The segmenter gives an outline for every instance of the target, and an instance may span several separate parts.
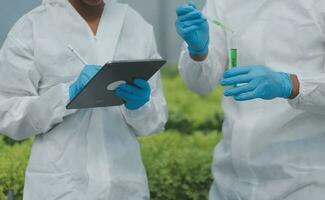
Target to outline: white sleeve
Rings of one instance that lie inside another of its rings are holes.
[[[294,99],[289,101],[290,105],[296,109],[321,114],[325,114],[325,73],[319,73],[311,76],[298,75],[299,85],[300,83],[299,95]],[[317,21],[322,32],[325,34],[325,1],[317,1],[314,5],[314,10],[316,11],[318,20]],[[325,66],[324,64],[323,70],[325,70]]]
[[[325,34],[325,1],[317,0],[319,1],[315,1],[313,6],[315,6],[311,9],[317,13],[316,16],[319,20],[317,20],[317,23],[319,23],[319,27],[321,31]]]
[[[210,34],[209,56],[203,61],[199,62],[192,60],[187,49],[186,43],[184,43],[181,53],[179,64],[179,70],[182,77],[187,87],[201,95],[205,95],[215,89],[222,77],[224,72],[226,69],[228,61],[227,44],[225,32],[221,29],[215,25],[209,22]],[[216,20],[223,21],[219,10],[221,10],[214,0],[208,0],[202,13],[210,19],[214,19]]]
[[[319,75],[308,78],[309,77],[298,77],[300,85],[299,94],[295,99],[291,100],[289,100],[290,105],[295,108],[299,110],[302,110],[321,114],[325,114],[325,74],[321,74]]]
[[[151,78],[149,82],[151,89],[151,96],[150,101],[138,110],[130,110],[126,109],[124,105],[120,107],[123,115],[126,121],[132,128],[138,136],[148,135],[154,133],[164,130],[166,122],[167,122],[168,116],[167,104],[164,95],[159,71]],[[154,36],[153,30],[152,30],[150,46],[149,46],[147,51],[149,52],[148,59],[159,59],[161,58],[157,50],[156,43]]]
[[[16,140],[21,140],[29,137],[35,134],[45,133],[51,129],[55,125],[63,121],[63,117],[74,112],[75,111],[67,111],[65,107],[69,99],[68,88],[67,84],[60,84],[53,87],[41,95],[38,94],[38,85],[41,80],[41,75],[34,65],[33,52],[30,48],[21,41],[9,35],[0,52],[0,132]]]

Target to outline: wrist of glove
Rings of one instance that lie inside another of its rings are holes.
[[[193,49],[189,44],[188,49],[188,50],[191,56],[197,56],[206,55],[208,53],[209,45],[209,38],[206,43],[202,49]]]
[[[224,79],[220,81],[221,85],[225,86],[229,86],[238,85],[238,86],[225,90],[224,95],[227,96],[233,96],[235,100],[239,101],[243,101],[261,98],[262,99],[269,100],[276,98],[283,98],[288,99],[291,95],[293,87],[290,74],[285,73],[281,72],[276,72],[264,66],[247,66],[243,67],[236,67],[225,72]]]

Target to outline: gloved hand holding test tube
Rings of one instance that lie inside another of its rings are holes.
[[[232,34],[231,35],[230,48],[230,68],[236,67],[238,63],[236,62],[238,61],[237,59],[238,51],[236,41],[232,38],[235,36],[235,32],[230,28],[223,23],[217,20],[213,19],[209,18],[211,17],[206,16],[207,20],[214,24],[214,25],[218,26],[226,31],[227,31]],[[191,5],[195,6],[195,2],[194,0],[190,0],[189,3],[189,5]]]
[[[209,26],[207,22],[208,21],[224,30],[228,33],[227,36],[230,36],[231,40],[229,40],[229,69],[237,66],[238,51],[236,42],[232,41],[235,35],[234,31],[223,23],[219,21],[203,15],[196,6],[193,0],[191,0],[187,5],[179,6],[176,12],[178,17],[176,24],[177,32],[184,40],[188,44],[188,48],[191,55],[202,55],[208,52],[209,38]],[[194,31],[190,31],[192,27],[189,25],[195,25],[200,27],[200,29],[194,28]],[[189,16],[194,16],[195,13],[197,17],[195,19]],[[190,6],[192,9],[187,8]]]

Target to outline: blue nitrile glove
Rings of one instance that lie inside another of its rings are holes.
[[[72,100],[87,84],[96,74],[101,68],[101,66],[97,65],[86,65],[82,71],[81,72],[77,80],[70,86],[69,91],[70,100]]]
[[[206,18],[202,14],[195,6],[195,5],[190,3],[182,6],[178,7],[176,12],[177,14],[176,28],[179,35],[185,40],[188,45],[188,49],[191,55],[203,55],[208,52],[209,40],[209,26]]]
[[[288,99],[292,92],[292,83],[290,74],[280,72],[276,72],[264,66],[260,66],[256,66],[236,67],[229,70],[224,73],[224,79],[220,81],[221,85],[226,86],[230,86],[238,84],[237,86],[227,90],[224,93],[225,96],[234,96],[235,100],[240,101],[250,100],[258,98],[269,100],[279,97]]]
[[[151,90],[149,83],[147,81],[140,79],[136,79],[134,82],[135,86],[134,86],[127,84],[123,84],[118,87],[115,91],[116,95],[124,100],[126,108],[130,110],[136,110],[145,105],[150,100]]]

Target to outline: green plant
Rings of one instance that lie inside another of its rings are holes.
[[[24,175],[28,160],[32,141],[32,139],[27,140],[21,143],[17,143],[12,145],[7,145],[4,141],[3,137],[0,137],[0,192],[0,200],[6,199],[6,194],[8,189],[12,189],[16,195],[16,199],[22,199],[23,186],[24,180]]]
[[[208,192],[212,181],[212,176],[210,171],[212,158],[213,149],[222,136],[216,132],[207,135],[202,133],[197,132],[190,136],[182,135],[174,131],[160,134],[149,137],[141,138],[142,150],[143,159],[148,173],[149,182],[152,200],[203,200],[207,199]]]
[[[25,142],[23,141],[16,141],[8,137],[4,137],[3,140],[4,143],[8,145],[12,146],[18,143],[19,144]]]
[[[164,69],[163,73],[163,79],[165,95],[168,103],[169,113],[169,120],[166,127],[167,130],[176,130],[182,133],[190,134],[196,131],[202,131],[209,132],[217,130],[221,132],[221,128],[223,120],[223,114],[221,106],[222,88],[218,87],[217,89],[206,96],[200,96],[189,90],[185,85],[183,81],[177,74],[177,68],[173,68],[169,67]]]
[[[152,136],[140,138],[142,149],[142,155],[148,174],[151,195],[153,200],[173,200],[177,199],[186,200],[199,200],[207,199],[208,191],[212,181],[210,170],[212,158],[213,149],[216,143],[221,139],[222,135],[215,132],[206,135],[198,132],[188,136],[174,131],[158,134]],[[7,189],[14,189],[16,199],[21,199],[23,190],[24,174],[27,165],[32,139],[28,140],[20,144],[16,144],[12,146],[6,145],[0,137],[0,192],[0,200],[5,200]]]

